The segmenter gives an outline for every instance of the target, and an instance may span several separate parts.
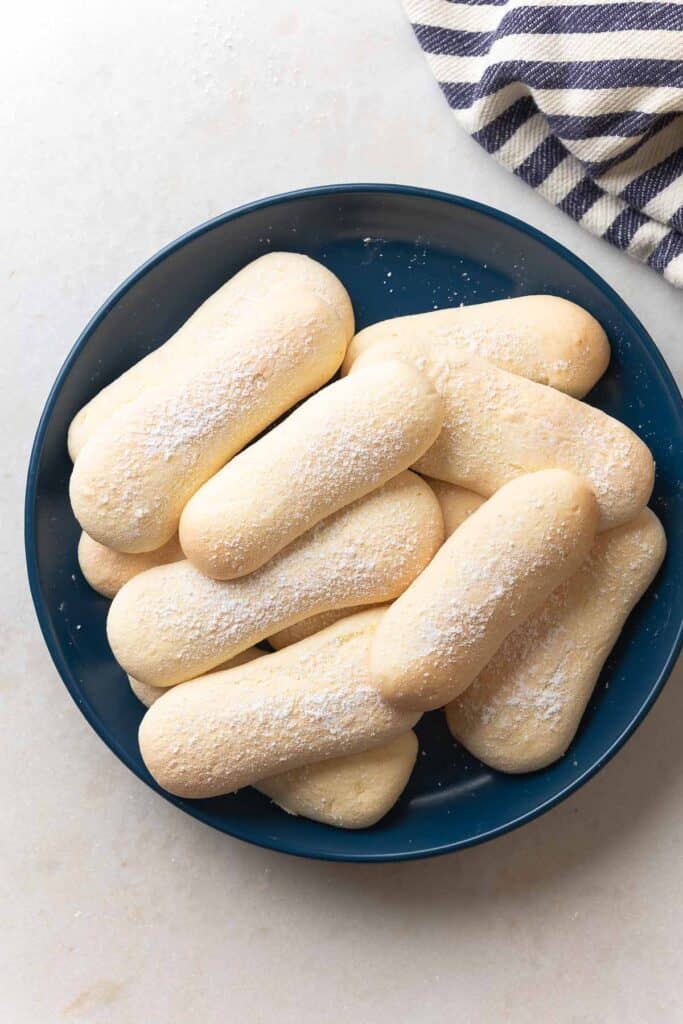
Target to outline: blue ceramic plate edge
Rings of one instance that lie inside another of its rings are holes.
[[[46,425],[65,378],[94,329],[134,284],[169,254],[218,225],[253,211],[299,198],[355,192],[392,193],[441,201],[475,211],[509,225],[541,242],[570,263],[610,298],[649,347],[658,372],[666,386],[678,400],[678,417],[683,429],[683,401],[675,380],[656,344],[639,320],[614,289],[586,263],[554,239],[518,218],[485,204],[453,194],[414,186],[376,183],[341,183],[289,191],[246,203],[206,221],[184,233],[161,249],[132,272],[105,301],[86,325],[66,357],[50,390],[37,427],[28,466],[24,515],[24,542],[29,586],[40,629],[54,664],[75,704],[99,737],[139,780],[149,786],[168,802],[218,831],[250,844],[308,859],[357,863],[377,863],[413,860],[436,856],[475,846],[503,835],[546,813],[584,785],[609,762],[634,733],[654,705],[674,667],[683,645],[683,622],[679,626],[675,642],[663,667],[633,719],[606,751],[582,774],[558,793],[523,815],[470,839],[458,840],[436,846],[390,854],[343,854],[301,851],[276,840],[258,840],[235,829],[229,831],[218,826],[197,807],[175,798],[140,773],[88,703],[83,701],[71,683],[71,673],[53,639],[49,619],[43,609],[35,555],[34,526],[35,487]]]

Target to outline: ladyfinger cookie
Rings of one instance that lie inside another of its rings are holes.
[[[261,304],[271,291],[281,286],[308,289],[328,304],[335,312],[347,337],[353,335],[354,319],[349,296],[340,281],[322,265],[302,254],[276,252],[267,254],[250,263],[207,299],[170,339],[138,362],[102,390],[76,414],[69,428],[68,445],[70,456],[74,462],[85,443],[98,427],[121,408],[141,395],[146,389],[157,385],[162,378],[176,370],[182,372],[187,362],[222,338],[226,328],[245,316],[251,316],[253,308]],[[240,336],[233,332],[231,338],[237,342]]]
[[[371,650],[371,671],[385,698],[405,707],[426,710],[443,706],[471,684],[513,628],[525,620],[557,586],[579,567],[593,542],[599,513],[591,490],[583,480],[562,470],[546,470],[519,478],[501,488],[454,532],[424,571],[389,609],[380,624]]]
[[[275,650],[279,650],[291,644],[307,638],[338,621],[342,619],[365,609],[360,605],[349,608],[335,609],[309,617],[267,637],[268,642]]]
[[[578,398],[584,397],[606,370],[610,356],[610,346],[604,331],[596,319],[579,306],[565,299],[547,295],[532,295],[462,307],[445,309],[387,320],[372,325],[359,332],[351,342],[344,363],[344,373],[348,372],[355,359],[377,342],[418,338],[421,342],[445,344],[449,350],[461,355],[477,355],[505,370],[551,386]]]
[[[443,481],[427,478],[427,482],[439,501],[444,520],[445,537],[450,536],[465,519],[483,503],[485,499],[471,491]],[[362,610],[360,606],[352,609],[335,610],[305,619],[268,637],[268,642],[277,650],[310,636],[346,616]]]
[[[211,580],[185,560],[153,569],[135,577],[116,595],[109,612],[106,630],[113,653],[126,672],[143,681],[158,686],[171,686],[207,671],[269,635],[314,614],[328,610],[391,600],[403,591],[428,562],[443,540],[443,520],[438,502],[426,483],[408,470],[327,519],[295,541],[255,573],[227,582]]]
[[[383,818],[394,805],[407,785],[417,757],[418,743],[415,733],[410,730],[387,744],[359,753],[338,757],[293,769],[261,780],[255,788],[269,797],[286,812],[340,828],[357,829],[370,827]]]
[[[601,411],[556,390],[499,369],[477,357],[462,357],[442,346],[406,339],[373,345],[353,364],[353,372],[370,363],[403,357],[430,376],[444,403],[444,426],[434,445],[414,466],[418,471],[471,489],[487,497],[504,484],[521,474],[557,466],[588,479],[600,507],[600,529],[607,529],[633,518],[648,502],[654,480],[654,464],[648,448],[628,427]]]
[[[574,737],[601,670],[630,613],[656,575],[665,555],[666,543],[664,532],[655,514],[646,508],[632,521],[598,536],[586,561],[569,580],[560,586],[526,622],[514,630],[470,687],[446,707],[448,725],[455,738],[484,763],[500,771],[516,773],[541,769],[561,757]]]
[[[330,385],[306,401],[285,420],[230,461],[195,493],[181,514],[179,536],[184,553],[197,568],[217,580],[232,579],[254,571],[318,522],[386,482],[416,461],[433,443],[442,427],[442,403],[429,380],[408,364],[395,361],[372,367]]]
[[[466,488],[433,478],[425,477],[426,481],[434,492],[440,505],[444,519],[445,537],[447,538],[474,512],[487,500],[480,495]]]
[[[101,543],[120,551],[135,553],[160,547],[175,534],[183,507],[195,491],[252,438],[287,409],[329,379],[341,361],[348,338],[334,310],[313,293],[299,289],[282,289],[271,292],[249,317],[224,330],[215,341],[105,421],[84,446],[76,461],[69,485],[72,508],[83,529]]]
[[[160,786],[181,797],[202,798],[225,794],[275,775],[318,761],[362,752],[382,745],[409,731],[420,716],[385,702],[370,680],[368,656],[371,640],[384,611],[372,609],[339,622],[308,639],[245,666],[204,676],[173,688],[148,710],[139,729],[140,750],[147,768]]]
[[[97,542],[83,532],[80,538],[77,551],[79,566],[86,580],[92,588],[106,598],[113,598],[123,585],[136,575],[150,568],[180,560],[184,556],[176,534],[165,545],[153,551],[136,554],[127,554],[113,550]]]
[[[148,708],[161,696],[168,692],[168,688],[158,687],[140,681],[129,675],[128,680],[131,690],[138,700]],[[269,652],[257,647],[251,647],[241,652],[232,658],[220,664],[214,671],[220,671],[246,664],[260,657],[264,656]]]
[[[352,829],[369,827],[385,816],[401,795],[409,779],[417,757],[418,745],[416,734],[411,730],[385,745],[367,751],[305,765],[262,780],[255,787],[289,814],[297,815],[337,827]],[[141,702],[148,707],[169,690],[143,684],[129,676],[131,689]],[[250,648],[214,671],[220,671],[240,665],[264,656],[266,652],[258,648]]]

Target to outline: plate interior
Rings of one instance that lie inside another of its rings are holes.
[[[223,798],[195,802],[166,797],[189,813],[226,832],[263,845],[303,855],[347,859],[389,859],[422,855],[473,844],[534,816],[586,779],[633,728],[660,689],[678,643],[683,602],[678,570],[681,565],[681,400],[657,350],[627,308],[600,279],[559,246],[523,225],[474,204],[416,190],[360,187],[312,191],[257,204],[204,225],[154,258],[121,287],[89,325],[65,364],[46,408],[36,440],[27,493],[27,548],[29,573],[41,625],[56,664],[75,700],[108,745],[143,779],[155,788],[140,758],[136,736],[143,709],[130,692],[105,640],[106,601],[93,593],[80,574],[75,553],[79,532],[68,503],[69,462],[65,434],[71,417],[95,393],[148,351],[162,343],[208,295],[244,264],[271,249],[305,252],[337,273],[351,294],[359,328],[388,317],[533,293],[562,295],[584,306],[599,319],[609,334],[612,350],[611,368],[587,400],[631,426],[652,449],[658,466],[653,506],[667,530],[670,551],[657,580],[631,617],[604,670],[574,743],[562,761],[541,772],[516,778],[491,771],[461,749],[450,737],[441,712],[428,713],[419,725],[420,753],[415,771],[401,802],[380,824],[365,832],[345,832],[286,815],[251,789]]]

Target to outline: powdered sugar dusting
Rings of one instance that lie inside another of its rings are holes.
[[[549,748],[550,736],[559,732],[565,745],[573,734],[602,666],[628,614],[651,581],[664,555],[664,539],[660,524],[648,509],[632,521],[599,537],[576,575],[558,587],[534,614],[510,634],[474,683],[452,703],[449,719],[465,743],[472,735],[491,745],[492,753],[520,744],[519,758],[530,740]]]
[[[372,368],[336,382],[309,399],[274,430],[233,459],[195,495],[184,514],[180,532],[189,558],[212,575],[228,578],[252,570],[327,515],[378,486],[408,466],[431,444],[440,427],[440,402],[428,384],[404,364],[394,363]]]
[[[418,608],[415,659],[435,659],[445,668],[470,659],[470,651],[481,649],[491,632],[500,630],[502,619],[507,623],[506,633],[516,619],[524,619],[529,611],[575,563],[575,545],[581,540],[584,547],[590,536],[587,524],[577,526],[574,513],[569,511],[566,493],[561,492],[565,507],[553,507],[551,486],[530,481],[527,494],[517,489],[513,497],[495,510],[495,519],[487,524],[487,545],[483,548],[475,535],[461,534],[458,555],[452,569],[453,581],[447,586],[439,586],[440,599],[427,601]],[[494,516],[494,506],[488,506],[486,516]]]
[[[478,356],[503,369],[581,397],[589,391],[604,370],[609,357],[609,347],[605,336],[596,321],[585,311],[563,299],[547,295],[536,295],[483,304],[440,308],[434,302],[433,311],[393,319],[375,324],[362,331],[351,347],[347,365],[375,344],[393,340],[402,341],[412,337],[423,343],[440,345],[456,356]]]
[[[208,578],[185,561],[155,569],[136,577],[119,593],[112,607],[108,628],[115,654],[128,673],[149,683],[184,680],[209,669],[270,634],[311,615],[334,608],[390,600],[404,590],[430,558],[441,540],[441,525],[435,501],[424,484],[411,474],[404,474],[322,522],[252,574],[222,583]]]
[[[605,413],[556,390],[499,369],[477,357],[461,356],[444,344],[397,340],[373,346],[363,358],[364,362],[391,356],[409,359],[429,376],[444,401],[445,423],[433,447],[415,464],[418,470],[488,496],[519,475],[550,467],[563,468],[589,480],[601,511],[601,528],[608,528],[633,517],[647,502],[652,488],[654,470],[651,455],[641,440],[624,425]]]
[[[504,727],[519,726],[528,727],[532,721],[546,723],[551,729],[555,728],[570,698],[572,678],[571,647],[566,650],[566,641],[572,642],[563,620],[562,611],[565,605],[566,585],[562,586],[547,599],[542,608],[510,634],[490,663],[466,691],[454,702],[467,728],[506,723]],[[537,669],[540,662],[547,663],[547,670],[541,675]]]
[[[129,550],[141,540],[162,543],[159,534],[174,532],[184,505],[198,487],[269,423],[335,371],[343,340],[341,325],[331,309],[313,297],[284,297],[254,314],[247,328],[242,321],[230,326],[213,324],[211,330],[221,336],[210,340],[195,358],[168,373],[159,385],[150,387],[101,426],[79,456],[72,481],[72,501],[84,528],[103,542]]]
[[[384,701],[368,678],[368,650],[380,613],[369,613],[341,622],[331,635],[326,633],[249,665],[205,677],[179,687],[156,703],[145,724],[154,737],[153,744],[163,769],[162,783],[176,792],[185,782],[205,795],[228,791],[309,762],[366,750],[394,738],[411,727],[419,715],[401,711]]]

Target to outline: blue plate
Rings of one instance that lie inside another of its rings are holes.
[[[450,195],[399,186],[354,185],[305,190],[256,202],[201,225],[161,251],[122,284],[83,331],[56,379],[38,427],[28,473],[25,532],[28,574],[39,622],[56,667],[84,716],[116,755],[140,778],[157,790],[141,760],[136,738],[142,710],[114,661],[104,635],[108,602],[92,592],[79,572],[76,555],[79,530],[70,510],[67,492],[70,467],[66,446],[67,424],[82,405],[140,357],[166,340],[199,304],[239,268],[269,250],[296,250],[323,261],[341,278],[351,294],[359,328],[390,316],[542,292],[568,297],[590,311],[608,331],[613,353],[609,371],[588,399],[634,429],[650,446],[658,463],[653,505],[667,531],[670,550],[656,582],[632,615],[607,664],[574,743],[560,763],[538,773],[514,778],[490,771],[453,742],[438,711],[425,716],[419,727],[422,753],[401,803],[380,823],[368,831],[347,832],[286,815],[253,790],[205,801],[188,801],[161,794],[189,814],[233,836],[280,851],[326,859],[372,861],[414,858],[456,850],[494,837],[537,816],[578,788],[611,758],[642,720],[664,685],[681,645],[683,538],[681,480],[683,463],[681,398],[662,357],[640,323],[610,287],[571,253],[526,224],[488,207]]]

